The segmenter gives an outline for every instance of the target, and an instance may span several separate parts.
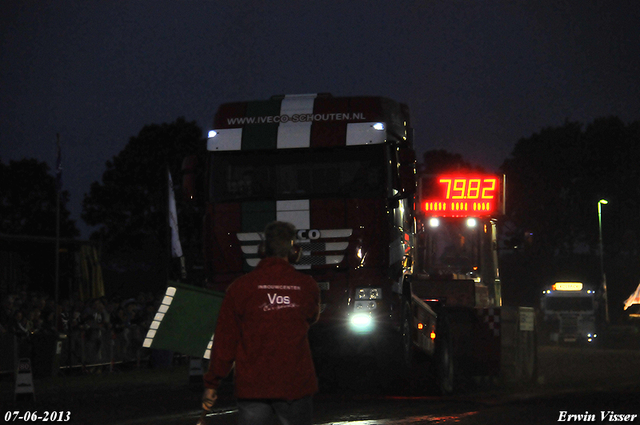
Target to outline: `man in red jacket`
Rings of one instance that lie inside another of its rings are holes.
[[[238,400],[239,418],[238,423],[243,425],[268,423],[274,415],[284,424],[301,425],[312,423],[312,396],[318,389],[315,371],[308,339],[308,329],[319,317],[320,292],[317,283],[309,276],[296,271],[289,262],[296,234],[294,226],[289,223],[272,222],[265,229],[264,252],[266,256],[253,271],[239,278],[229,286],[221,307],[217,323],[208,372],[204,375],[203,409],[210,410],[215,402],[220,381],[229,374],[235,363],[235,392]]]

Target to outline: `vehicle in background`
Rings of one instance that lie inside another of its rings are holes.
[[[484,173],[459,172],[436,175],[424,174],[418,188],[417,243],[411,280],[412,292],[430,305],[440,305],[440,311],[446,314],[457,373],[461,377],[489,376],[500,377],[506,381],[527,381],[533,379],[536,366],[535,314],[532,307],[509,306],[503,305],[497,248],[498,220],[504,214],[505,204],[504,190],[506,183],[506,177]]]
[[[588,287],[581,282],[557,282],[544,290],[540,301],[541,311],[543,318],[545,335],[551,342],[562,343],[574,343],[579,342],[592,343],[597,339],[596,316],[597,307],[596,296],[596,291]]]

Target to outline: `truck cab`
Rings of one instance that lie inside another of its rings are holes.
[[[580,282],[571,282],[563,281],[554,283],[543,291],[540,303],[545,329],[545,335],[551,342],[560,343],[583,343],[592,344],[597,340],[596,319],[597,304],[595,296],[597,292]]]
[[[218,108],[207,143],[206,212],[204,219],[204,250],[207,284],[210,288],[223,291],[235,278],[253,269],[260,260],[258,249],[265,224],[275,220],[291,222],[297,229],[297,243],[302,249],[301,260],[293,267],[315,278],[321,290],[321,317],[311,330],[318,349],[340,356],[346,351],[364,352],[386,332],[399,329],[402,283],[408,273],[413,239],[413,197],[415,193],[415,160],[408,108],[401,103],[382,97],[334,97],[328,94],[274,96],[267,100],[225,103]]]

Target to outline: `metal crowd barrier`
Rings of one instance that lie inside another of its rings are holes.
[[[76,369],[87,370],[98,367],[107,368],[111,372],[116,365],[125,363],[134,364],[137,368],[144,362],[149,361],[151,354],[151,350],[141,347],[147,330],[140,326],[132,326],[119,331],[94,329],[73,331],[68,334],[34,334],[26,338],[18,338],[13,334],[7,333],[0,336],[0,374],[14,373],[19,358],[30,358],[35,377],[54,376],[61,370]]]
[[[149,350],[143,348],[142,343],[147,330],[142,327],[134,325],[119,331],[94,329],[71,332],[63,341],[60,354],[60,368],[64,369],[81,367],[83,369],[108,366],[111,372],[116,364],[133,363],[139,368],[141,361],[148,359]]]

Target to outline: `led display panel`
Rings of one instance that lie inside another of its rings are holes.
[[[503,213],[503,178],[488,174],[475,174],[469,175],[448,174],[424,177],[421,181],[420,198],[420,205],[423,213],[430,216],[451,217],[477,217],[494,216]]]

